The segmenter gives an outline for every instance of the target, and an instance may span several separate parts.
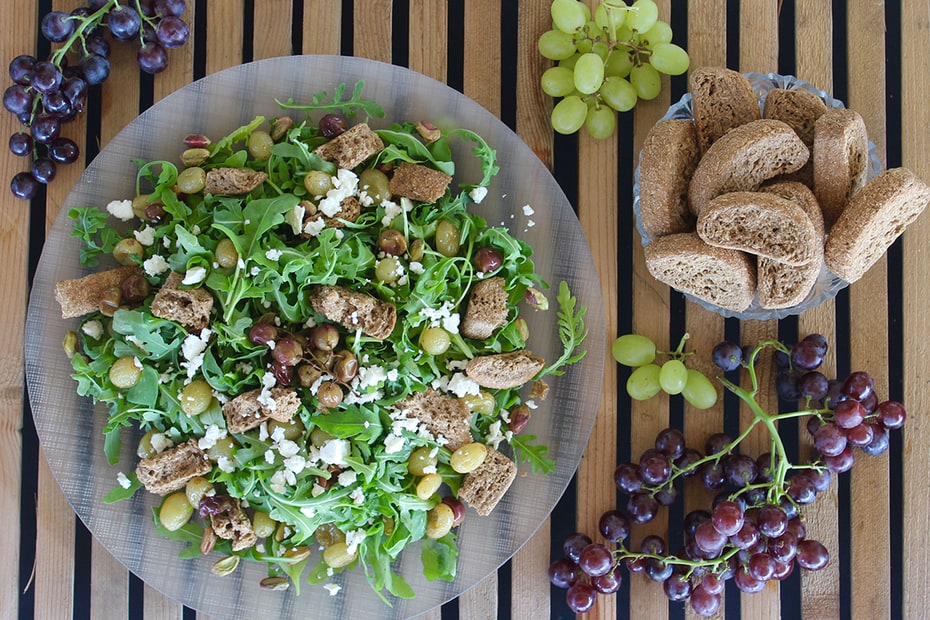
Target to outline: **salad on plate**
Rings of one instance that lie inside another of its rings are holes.
[[[548,310],[547,283],[533,270],[532,249],[502,226],[491,226],[468,207],[483,200],[498,168],[495,152],[480,135],[463,128],[440,129],[426,121],[398,123],[374,130],[367,121],[384,115],[378,104],[361,98],[362,82],[349,92],[343,85],[304,104],[280,101],[281,117],[256,119],[219,139],[189,134],[179,161],[139,161],[135,195],[69,211],[74,235],[82,239],[81,264],[96,268],[102,259],[120,264],[55,286],[63,318],[82,317],[65,342],[78,392],[108,409],[104,446],[109,463],[118,463],[122,440],[138,438],[136,471],[116,472],[107,503],[128,499],[142,489],[162,497],[152,516],[158,534],[187,543],[182,558],[217,553],[214,574],[231,575],[242,560],[264,562],[269,572],[259,586],[274,591],[318,583],[336,595],[335,574],[358,566],[379,596],[413,597],[414,592],[391,566],[405,548],[418,541],[425,578],[454,580],[458,554],[455,531],[470,506],[478,516],[490,514],[523,467],[545,475],[554,463],[532,433],[532,411],[548,392],[546,381],[583,357],[584,313],[563,281],[556,290],[552,326],[562,342],[562,356],[549,361],[533,355],[525,313]],[[467,142],[484,175],[475,182],[455,184],[454,142]]]

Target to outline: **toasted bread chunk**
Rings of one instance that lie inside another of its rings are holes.
[[[484,462],[476,469],[465,475],[457,496],[474,508],[479,515],[486,516],[491,513],[510,487],[516,476],[517,468],[513,461],[495,449],[488,447],[488,452]]]
[[[484,340],[491,337],[495,329],[506,323],[508,314],[507,301],[508,297],[505,288],[505,280],[500,277],[492,277],[478,282],[472,287],[466,311],[460,331],[466,337],[480,340]]]
[[[444,195],[451,181],[452,177],[440,171],[424,166],[405,162],[395,169],[389,183],[390,192],[394,195],[405,197],[424,203],[434,203]]]
[[[864,121],[856,111],[845,109],[835,109],[827,112],[818,119],[815,125],[813,153],[813,172],[814,190],[822,210],[825,223],[828,231],[837,220],[851,199],[865,184],[869,164],[867,131]]]
[[[207,172],[204,192],[210,194],[244,195],[249,193],[262,184],[267,178],[267,173],[248,169],[229,167],[213,168]]]
[[[689,90],[692,96],[692,106],[695,125],[701,152],[705,153],[715,141],[734,128],[760,118],[761,114],[758,100],[748,80],[741,73],[722,67],[702,67],[692,72],[689,81]]]
[[[764,103],[763,118],[778,120],[786,123],[795,131],[808,148],[812,148],[814,140],[814,128],[816,120],[827,111],[826,105],[822,99],[810,91],[803,89],[774,89],[767,94]]]
[[[647,269],[656,279],[678,290],[717,306],[738,312],[746,310],[752,303],[756,285],[756,271],[752,258],[744,252],[707,245],[696,233],[682,233],[656,239],[644,248]]]
[[[825,261],[831,271],[850,283],[857,281],[885,252],[904,231],[907,226],[917,219],[930,201],[930,188],[911,171],[904,168],[895,168],[887,171],[870,181],[852,200],[835,224],[827,240],[825,251]]]
[[[162,496],[184,487],[191,478],[209,473],[212,469],[212,465],[204,451],[200,449],[196,440],[191,439],[184,443],[155,455],[141,459],[137,465],[136,470],[137,478],[145,487],[148,491]]]
[[[317,212],[305,219],[305,224],[307,220],[314,221],[322,219],[327,227],[336,228],[343,228],[346,222],[355,222],[361,214],[361,206],[358,200],[354,197],[349,196],[344,199],[340,202],[340,210],[331,217],[326,216],[321,212]]]
[[[476,357],[469,361],[465,369],[466,375],[481,386],[487,388],[504,389],[520,386],[531,380],[543,367],[545,363],[543,359],[526,350],[519,350],[514,352],[487,355]]]
[[[358,123],[343,133],[315,149],[314,153],[327,160],[335,163],[340,169],[352,169],[375,155],[385,148],[380,136],[365,123]]]
[[[798,266],[787,265],[764,257],[758,257],[757,277],[759,305],[766,309],[775,309],[788,308],[798,305],[807,298],[818,278],[823,265],[822,248],[817,253],[817,257],[807,264]]]
[[[473,441],[470,428],[471,415],[465,403],[459,399],[443,395],[431,389],[420,392],[416,392],[396,403],[395,407],[407,417],[419,419],[434,436],[446,438],[446,447],[453,450]]]
[[[300,400],[295,389],[275,387],[270,389],[270,399],[265,402],[260,398],[262,390],[258,389],[243,393],[224,404],[222,408],[227,424],[227,430],[232,433],[242,433],[258,426],[264,421],[271,418],[283,423],[289,422],[300,407]]]
[[[175,321],[194,329],[201,329],[209,325],[210,315],[214,301],[212,295],[206,290],[202,288],[182,289],[178,288],[182,280],[182,276],[176,272],[172,272],[155,296],[151,305],[151,313],[157,317]]]
[[[341,324],[347,329],[353,331],[360,330],[367,335],[377,339],[384,339],[391,335],[396,321],[396,309],[394,305],[371,296],[338,286],[320,285],[314,291],[310,299],[313,309],[331,321]]]
[[[797,204],[807,214],[815,228],[816,238],[822,241],[825,237],[825,228],[820,207],[815,196],[809,187],[800,182],[787,180],[768,183],[761,187],[760,191],[774,194]]]
[[[252,547],[258,540],[254,532],[251,521],[243,509],[239,500],[228,496],[222,496],[211,501],[210,514],[211,527],[216,535],[220,538],[232,541],[232,550],[236,551]]]
[[[786,124],[778,120],[760,119],[735,128],[716,141],[704,155],[696,168],[689,187],[689,206],[696,215],[700,216],[701,211],[711,199],[728,192],[756,190],[767,179],[800,169],[810,157],[810,152],[794,131]]]
[[[135,265],[131,265],[89,274],[81,278],[60,281],[56,283],[55,296],[61,307],[63,319],[81,316],[99,310],[101,297],[104,291],[114,287],[118,288],[121,282],[132,275],[141,275],[141,269]]]
[[[692,231],[694,227],[694,218],[688,206],[688,185],[700,158],[700,151],[693,122],[681,119],[660,121],[650,131],[643,145],[639,168],[639,181],[640,211],[643,228],[648,235],[653,238],[669,234]]]
[[[798,266],[812,262],[816,250],[822,243],[811,221],[802,208],[793,202],[767,192],[732,192],[716,197],[703,209],[697,223],[697,234],[708,244],[719,247],[743,251],[773,259],[791,265]]]

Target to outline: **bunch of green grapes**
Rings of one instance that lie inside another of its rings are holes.
[[[626,334],[616,339],[612,346],[613,357],[620,364],[634,368],[626,383],[626,391],[634,400],[647,400],[662,391],[672,395],[680,394],[693,406],[698,409],[708,409],[717,402],[717,390],[708,378],[698,370],[686,367],[684,360],[688,354],[683,351],[688,334],[683,336],[676,351],[661,353],[669,358],[661,364],[655,363],[658,354],[655,343],[647,337],[636,334]]]
[[[676,75],[684,73],[689,68],[689,56],[685,50],[671,42],[673,34],[669,24],[658,19],[658,8],[653,0],[636,0],[630,7],[622,0],[602,0],[592,16],[588,6],[577,0],[552,0],[551,11],[554,28],[542,34],[538,41],[538,49],[543,56],[558,63],[543,73],[540,86],[546,94],[561,99],[552,109],[551,124],[555,131],[564,134],[576,133],[583,125],[594,138],[607,138],[615,132],[616,113],[632,109],[639,99],[653,100],[661,90],[661,74]]]

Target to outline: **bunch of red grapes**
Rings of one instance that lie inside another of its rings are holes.
[[[50,42],[63,44],[45,61],[29,55],[16,56],[9,65],[9,73],[13,83],[3,94],[3,106],[20,120],[21,128],[9,138],[9,148],[15,155],[30,158],[30,169],[16,174],[11,181],[11,191],[17,198],[28,200],[35,196],[41,184],[46,184],[54,180],[58,165],[73,163],[79,157],[80,149],[74,141],[61,135],[63,125],[74,119],[85,108],[88,88],[106,81],[110,70],[110,45],[106,32],[117,42],[138,42],[137,62],[143,71],[154,75],[168,67],[168,49],[181,47],[189,40],[190,28],[181,17],[187,8],[185,0],[123,0],[90,0],[88,6],[78,8],[69,13],[51,10],[41,20],[41,33]]]
[[[856,448],[869,455],[881,454],[889,448],[889,430],[902,427],[907,414],[899,402],[879,400],[871,375],[856,371],[841,381],[831,380],[818,371],[827,352],[827,342],[820,334],[812,334],[790,348],[771,340],[749,349],[725,341],[714,347],[713,360],[722,371],[745,370],[757,387],[755,366],[763,349],[773,346],[778,367],[777,388],[780,398],[801,402],[803,408],[796,412],[768,414],[755,401],[756,391],[742,388],[721,377],[723,384],[756,410],[754,422],[735,439],[721,433],[708,437],[702,451],[686,445],[682,432],[671,427],[658,433],[654,447],[645,451],[637,462],[621,463],[614,472],[614,483],[629,498],[625,510],[609,510],[599,519],[600,543],[583,533],[573,533],[564,540],[563,557],[551,563],[548,574],[552,585],[567,589],[566,602],[572,611],[583,614],[594,606],[598,593],[611,594],[621,587],[624,569],[663,584],[664,593],[673,601],[689,601],[696,615],[713,616],[719,609],[726,581],[731,580],[741,592],[760,592],[768,581],[785,579],[797,566],[806,570],[820,570],[829,563],[829,552],[822,543],[808,536],[801,509],[830,487],[833,475],[852,468]],[[695,510],[686,515],[683,526],[686,544],[674,553],[662,537],[646,535],[637,550],[627,547],[632,526],[653,521],[662,506],[676,502],[683,479],[696,476],[707,489],[719,490],[709,510]],[[807,425],[818,454],[812,463],[791,464],[776,430],[779,418],[810,416]],[[757,424],[763,424],[771,434],[771,451],[756,457],[739,453],[739,444]]]

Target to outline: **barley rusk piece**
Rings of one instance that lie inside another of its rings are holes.
[[[201,329],[209,325],[210,315],[214,301],[212,295],[206,290],[202,288],[183,289],[179,288],[183,276],[173,271],[156,294],[151,305],[151,313],[157,317],[175,321],[194,329]]]
[[[738,72],[722,67],[701,67],[692,72],[689,81],[689,90],[691,94],[693,115],[701,152],[705,153],[715,141],[734,128],[760,118],[761,114],[758,100],[747,78]]]
[[[206,174],[206,184],[203,192],[210,194],[243,195],[249,193],[262,184],[267,178],[267,173],[243,168],[223,167],[209,170]]]
[[[327,160],[335,163],[340,169],[352,169],[380,152],[384,147],[382,140],[366,123],[358,123],[347,130],[343,133],[315,149],[314,153]]]
[[[694,126],[691,121],[670,119],[657,123],[650,131],[643,145],[639,168],[639,206],[643,229],[652,238],[670,234],[692,231],[694,227],[694,217],[688,206],[688,183],[701,157]]]
[[[485,340],[493,335],[494,330],[506,323],[508,314],[507,301],[507,296],[504,279],[500,277],[492,277],[478,282],[472,288],[460,332],[466,337],[481,340]]]
[[[819,118],[815,125],[813,152],[813,174],[814,190],[822,210],[827,231],[834,224],[849,202],[864,185],[869,164],[867,131],[863,119],[856,111],[845,109],[829,110]]]
[[[405,162],[395,169],[389,183],[389,190],[393,195],[405,197],[424,203],[433,203],[439,200],[445,193],[451,181],[452,177],[440,171],[424,166]]]
[[[696,168],[689,187],[689,206],[697,216],[710,200],[722,194],[737,191],[752,191],[758,189],[763,182],[773,177],[800,169],[810,157],[810,152],[794,131],[786,124],[778,120],[760,119],[733,129],[716,141],[704,155]]]
[[[516,465],[507,457],[495,449],[488,447],[486,459],[477,469],[465,475],[457,497],[470,505],[482,516],[488,516],[506,493],[516,476],[517,470]]]
[[[436,437],[442,436],[447,440],[446,447],[452,451],[473,441],[470,428],[470,412],[464,402],[459,399],[443,395],[432,389],[428,389],[421,392],[417,392],[396,403],[395,408],[400,411],[408,418],[418,419]]]
[[[206,453],[200,449],[196,440],[191,439],[184,443],[155,455],[141,459],[137,465],[136,470],[137,478],[145,487],[148,491],[163,496],[169,493],[183,488],[190,479],[196,476],[208,474],[212,469],[212,464],[208,459]]]
[[[850,283],[857,281],[885,252],[903,232],[905,228],[921,214],[930,200],[930,188],[912,172],[904,168],[895,168],[887,171],[870,181],[852,200],[834,226],[827,240],[825,251],[825,261],[831,271]]]
[[[656,279],[676,289],[719,307],[738,312],[746,310],[752,303],[756,285],[756,272],[753,258],[741,251],[725,249],[708,245],[695,233],[682,233],[662,237],[651,242],[644,250],[647,268]]]
[[[371,296],[339,286],[321,285],[314,290],[310,299],[313,310],[325,316],[329,320],[340,324],[350,331],[360,330],[367,335],[380,340],[387,338],[393,330],[396,320],[396,309],[394,305]]]
[[[131,265],[94,273],[75,279],[63,280],[56,283],[55,296],[61,307],[63,319],[73,318],[94,312],[99,310],[101,294],[112,287],[119,287],[121,282],[132,275],[141,275],[141,269],[137,266]]]
[[[507,353],[494,354],[476,357],[469,361],[465,370],[467,376],[484,388],[505,389],[520,386],[531,380],[543,367],[545,363],[543,359],[536,356],[526,350],[520,350]]]

